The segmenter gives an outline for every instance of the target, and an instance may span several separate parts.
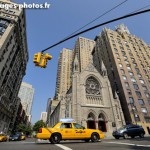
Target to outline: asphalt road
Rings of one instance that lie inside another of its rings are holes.
[[[146,137],[144,138],[126,139],[118,139],[120,140],[112,139],[105,139],[100,142],[92,143],[93,142],[86,143],[82,141],[63,141],[59,144],[50,144],[49,141],[39,141],[35,142],[35,140],[30,138],[24,141],[10,142],[1,142],[0,145],[0,150],[150,150],[150,137]]]

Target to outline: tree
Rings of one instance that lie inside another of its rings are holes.
[[[22,132],[27,135],[31,135],[32,131],[32,127],[25,124],[22,124],[22,123],[18,125],[16,129],[18,132]]]
[[[33,127],[33,131],[37,131],[36,132],[40,129],[38,128],[45,127],[46,127],[46,124],[42,121],[44,120],[40,120],[36,122]]]

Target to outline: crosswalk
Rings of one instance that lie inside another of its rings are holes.
[[[141,147],[150,147],[150,145],[146,145],[136,144],[131,143],[119,142],[104,142],[102,143],[113,144],[126,145],[134,146]]]
[[[144,144],[137,143],[139,144],[137,144],[133,142],[131,143],[130,141],[130,143],[126,141],[120,142],[122,141],[104,141],[101,143],[100,141],[100,144],[111,144],[116,145],[114,144],[119,145],[126,145],[140,147],[145,147],[150,148],[150,145]],[[36,140],[34,141],[23,141],[9,142],[5,142],[2,144],[15,144],[13,143],[18,144],[24,144],[22,145],[27,144],[40,144],[44,143],[42,144],[47,143],[48,144],[49,143],[50,144],[49,140]],[[55,145],[61,148],[61,149],[68,150],[73,150],[63,145],[64,144],[65,144],[65,142],[60,144],[53,144]],[[67,142],[68,144],[68,141]]]

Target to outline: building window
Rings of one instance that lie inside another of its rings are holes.
[[[140,121],[139,115],[135,114],[135,119],[136,121]]]
[[[150,123],[150,117],[148,116],[144,116],[144,118],[146,122],[146,123]]]
[[[148,98],[150,98],[150,94],[146,92],[145,91],[145,96]]]
[[[133,56],[133,54],[131,53],[128,54],[131,56]]]
[[[132,77],[131,80],[131,81],[135,83],[136,81],[136,79]]]
[[[134,76],[133,72],[129,72],[130,77],[131,76]]]
[[[122,47],[119,48],[121,49],[119,50],[124,51],[124,48]]]
[[[141,105],[144,105],[144,103],[143,99],[138,99],[138,103]]]
[[[126,54],[123,50],[122,53],[123,56]]]
[[[145,83],[142,79],[138,80],[143,84],[145,84]]]
[[[128,94],[131,95],[132,95],[132,93],[130,89],[127,89]]]
[[[129,87],[129,86],[128,82],[125,82],[125,85],[128,89]]]
[[[142,86],[143,90],[146,91],[147,89],[147,87],[146,86]]]
[[[126,60],[127,60],[127,56],[122,57]]]
[[[144,112],[142,113],[147,114],[147,109],[145,107],[141,107],[141,112]]]
[[[124,80],[127,80],[126,76],[122,76]]]
[[[139,88],[137,84],[133,84],[135,90],[138,90]]]
[[[136,91],[135,92],[138,97],[141,97],[142,96],[141,93],[142,92]]]
[[[115,52],[119,52],[118,51],[115,47],[114,50]]]
[[[131,70],[131,67],[127,66],[127,69],[130,70]]]
[[[125,61],[126,64],[129,64],[129,61]]]
[[[141,71],[137,68],[135,68],[136,72],[139,73]]]
[[[114,47],[117,47],[115,46],[117,45],[113,44]]]
[[[116,53],[116,56],[119,57],[119,55],[120,54]]]
[[[147,72],[144,68],[143,70],[146,75],[147,73]]]
[[[123,67],[122,64],[119,64],[119,67],[122,68]]]
[[[112,38],[112,43],[116,43],[115,42]]]
[[[130,59],[133,61],[131,62],[135,62],[135,59],[134,58]]]
[[[120,58],[118,58],[116,59],[120,62],[121,61]]]
[[[140,79],[142,77],[141,74],[137,74]]]
[[[134,104],[134,100],[133,97],[129,97],[130,104]]]
[[[122,69],[121,68],[121,73],[124,74],[126,72]]]

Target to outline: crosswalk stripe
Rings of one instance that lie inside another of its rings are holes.
[[[54,144],[57,146],[63,149],[64,150],[72,150],[72,149],[61,144]]]
[[[138,146],[141,147],[139,146],[144,147],[150,147],[150,145],[142,145],[129,143],[116,142],[102,142],[105,143],[117,144],[128,145],[134,146]]]

